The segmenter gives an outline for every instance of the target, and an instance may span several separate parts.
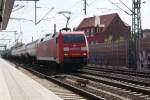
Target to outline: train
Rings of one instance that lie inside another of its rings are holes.
[[[25,60],[29,62],[40,62],[44,63],[49,62],[53,62],[57,64],[62,66],[67,65],[74,65],[83,66],[87,64],[89,56],[89,49],[87,39],[83,31],[60,31],[55,34],[51,34],[42,38],[36,40],[25,45],[19,46],[21,47],[14,48],[9,51],[9,56],[10,56],[15,59],[18,58],[22,60]]]

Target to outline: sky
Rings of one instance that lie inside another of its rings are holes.
[[[39,24],[35,25],[35,11],[34,7],[35,3],[32,1],[17,1],[15,2],[13,10],[11,14],[11,18],[23,18],[26,20],[18,20],[10,19],[6,30],[11,31],[17,31],[17,35],[15,36],[19,39],[18,40],[23,42],[24,43],[28,43],[32,41],[32,36],[34,40],[35,40],[42,37],[46,34],[49,33],[53,33],[53,27],[55,23],[57,26],[57,31],[62,28],[65,27],[66,22],[66,18],[61,14],[58,14],[58,12],[65,11],[69,11],[73,14],[70,15],[69,27],[71,28],[76,27],[79,25],[83,18],[95,16],[106,15],[104,14],[118,13],[122,20],[128,24],[131,25],[132,19],[133,18],[129,15],[120,10],[112,4],[107,0],[87,0],[87,13],[85,16],[83,10],[84,4],[84,0],[41,0],[37,2],[37,21],[41,21],[39,20],[47,13],[49,14],[44,18],[48,20],[42,20]],[[142,9],[141,7],[142,17],[142,28],[145,29],[150,29],[150,24],[149,20],[150,16],[150,0],[142,0],[142,2],[146,1],[146,3],[142,3]],[[1,38],[8,38],[12,40],[10,41],[0,41],[0,43],[7,43],[9,47],[13,45],[14,43],[14,33],[12,32],[1,33]],[[131,13],[123,4],[119,3],[119,0],[110,0],[114,3],[117,3],[117,5],[126,11],[130,13]],[[132,0],[122,0],[131,10],[132,7]],[[51,11],[51,12],[48,11],[52,10]]]

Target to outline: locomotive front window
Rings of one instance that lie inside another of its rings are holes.
[[[74,34],[76,35],[69,34],[65,34],[67,35],[63,35],[63,42],[66,43],[84,43],[85,42],[85,38],[84,35],[80,34]]]

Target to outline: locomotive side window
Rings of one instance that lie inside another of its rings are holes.
[[[80,34],[76,35],[78,34],[71,35],[73,34],[65,34],[67,35],[63,35],[63,42],[66,43],[81,43],[85,42],[85,38],[84,35]]]
[[[39,41],[41,42],[45,39],[43,38]]]
[[[56,44],[58,41],[58,37],[56,37]]]

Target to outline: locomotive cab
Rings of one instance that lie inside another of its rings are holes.
[[[66,32],[62,33],[62,44],[61,44],[63,48],[62,49],[62,63],[67,64],[72,64],[85,65],[87,62],[88,55],[88,51],[87,40],[84,33],[82,32]]]

